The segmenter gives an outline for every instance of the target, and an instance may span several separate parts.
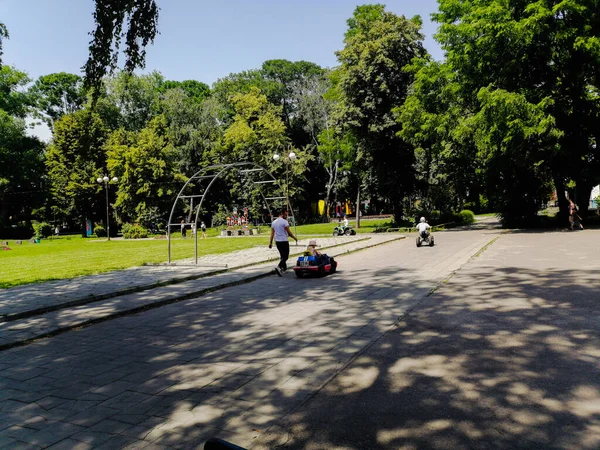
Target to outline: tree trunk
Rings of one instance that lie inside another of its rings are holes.
[[[589,182],[586,182],[582,180],[578,180],[576,186],[577,197],[576,201],[579,211],[579,215],[583,217],[587,217],[589,208],[589,202],[594,184]]]
[[[356,210],[356,228],[360,228],[360,183],[357,190]]]
[[[335,183],[337,176],[337,169],[340,162],[336,160],[334,166],[330,169],[326,169],[329,175],[329,180],[327,186],[327,190],[325,202],[325,206],[322,218],[323,222],[326,223],[330,220],[328,216],[330,203],[331,192]]]
[[[554,177],[554,183],[556,190],[557,194],[557,198],[559,206],[559,217],[562,224],[563,220],[566,224],[568,216],[568,202],[565,196],[565,187],[564,183],[560,177]]]

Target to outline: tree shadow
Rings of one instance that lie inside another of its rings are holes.
[[[9,444],[25,442],[45,448],[56,443],[73,448],[80,441],[99,448],[123,448],[151,443],[179,448],[200,448],[209,437],[216,436],[247,446],[289,412],[294,410],[337,373],[352,358],[377,338],[431,289],[433,280],[426,280],[410,267],[382,269],[346,270],[338,275],[298,281],[291,274],[283,278],[271,277],[142,313],[105,322],[0,353],[0,438]]]
[[[407,315],[399,327],[376,342],[317,394],[270,431],[255,448],[315,449],[486,448],[529,448],[594,449],[600,447],[600,322],[596,319],[600,299],[600,283],[596,271],[538,270],[509,267],[504,269],[462,271]]]

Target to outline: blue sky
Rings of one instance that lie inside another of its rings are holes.
[[[216,79],[232,73],[259,67],[267,59],[307,60],[328,67],[336,65],[334,51],[342,48],[346,22],[359,2],[355,0],[226,0],[216,1],[188,0],[158,0],[161,8],[159,26],[161,33],[148,51],[146,70],[158,70],[171,80],[195,79],[211,85]],[[4,45],[4,62],[28,73],[33,78],[50,73],[64,71],[78,74],[87,57],[88,34],[93,28],[92,12],[94,4],[93,0],[0,0],[0,19],[9,28],[10,38]],[[390,11],[411,17],[418,13],[424,19],[424,31],[427,36],[426,47],[437,60],[443,55],[432,38],[435,28],[428,16],[438,8],[436,0],[390,0],[384,3]]]
[[[196,79],[210,85],[216,80],[229,74],[259,67],[267,59],[307,60],[328,68],[337,64],[334,52],[342,48],[347,19],[351,16],[356,6],[367,2],[350,0],[157,0],[161,9],[159,23],[160,34],[148,49],[146,71],[159,70],[167,79],[176,80]],[[90,38],[89,33],[94,27],[92,15],[94,4],[93,0],[0,0],[0,19],[8,28],[11,38],[4,42],[3,62],[25,72],[33,79],[42,75],[57,72],[81,73],[81,68],[86,60]],[[432,38],[437,26],[430,21],[430,14],[437,10],[437,0],[383,0],[389,11],[409,17],[419,14],[424,21],[425,46],[435,59],[442,59],[442,51]],[[45,140],[49,137],[49,130],[37,129],[35,133]]]

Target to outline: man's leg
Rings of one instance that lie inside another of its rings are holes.
[[[289,256],[290,251],[289,246],[289,242],[287,241],[277,242],[276,240],[276,245],[278,250],[280,254],[280,261],[278,267],[285,271],[286,269],[287,271],[287,265],[286,263]]]

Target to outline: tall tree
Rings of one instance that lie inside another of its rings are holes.
[[[33,209],[41,207],[45,196],[45,188],[44,145],[37,138],[26,135],[26,128],[24,120],[10,116],[4,111],[0,109],[0,228],[22,221],[29,221],[32,217]]]
[[[171,89],[181,89],[188,97],[196,102],[200,103],[210,96],[210,87],[204,83],[194,80],[175,81],[167,80],[161,84],[160,89],[163,93]]]
[[[531,0],[504,2],[492,0],[457,3],[453,0],[441,0],[439,13],[432,15],[441,25],[437,37],[447,55],[447,61],[460,79],[461,94],[476,111],[481,107],[479,94],[482,89],[496,89],[524,96],[532,109],[537,105],[544,105],[545,111],[555,118],[556,127],[561,134],[559,151],[551,144],[540,156],[539,163],[551,168],[562,212],[566,215],[566,201],[562,194],[566,182],[572,180],[576,183],[578,197],[582,208],[586,207],[592,185],[600,182],[600,150],[597,145],[600,110],[599,80],[600,68],[600,46],[597,41],[600,31],[600,12],[597,1],[566,0],[559,2],[542,2]]]
[[[38,111],[43,120],[51,127],[55,121],[62,117],[63,115],[73,113],[82,108],[86,100],[82,77],[77,75],[61,72],[39,77],[30,89],[30,91]]]
[[[4,23],[0,22],[0,68],[2,65],[2,56],[3,52],[2,48],[3,44],[3,40],[9,38],[9,35],[8,30]]]
[[[115,76],[107,78],[104,83],[105,95],[100,101],[106,105],[100,105],[97,109],[102,110],[106,108],[110,111],[117,111],[116,118],[117,128],[123,128],[133,131],[138,131],[144,128],[150,120],[159,113],[159,103],[161,86],[164,80],[163,76],[155,71],[148,74],[142,75],[130,74],[126,72],[119,72]]]
[[[292,129],[292,117],[296,107],[294,100],[294,86],[315,75],[324,75],[324,70],[316,64],[305,61],[300,61],[294,62],[282,59],[275,60],[268,60],[263,63],[261,71],[265,79],[272,82],[273,87],[270,96],[270,100],[274,103],[282,106],[282,115],[288,129]]]
[[[96,178],[107,173],[104,146],[108,137],[109,130],[98,115],[89,110],[85,109],[72,114],[65,115],[54,123],[54,130],[53,139],[47,150],[46,161],[54,204],[54,210],[55,216],[68,222],[81,224],[82,234],[85,230],[85,220],[103,217],[102,213],[104,204],[101,185],[96,182]]]
[[[171,140],[177,151],[179,168],[186,176],[191,176],[202,167],[214,163],[221,146],[227,118],[225,107],[215,98],[209,98],[200,103],[189,97],[182,89],[169,89],[162,96],[160,102],[160,108],[168,123]]]
[[[286,183],[281,183],[290,196],[295,198],[297,202],[302,200],[302,193],[301,182],[307,169],[307,165],[312,159],[311,152],[294,148],[286,134],[285,124],[281,118],[281,107],[269,103],[267,97],[254,87],[246,94],[236,94],[232,99],[236,114],[233,122],[226,131],[224,137],[224,143],[221,155],[221,162],[227,163],[232,162],[249,161],[254,162],[270,170],[281,174],[282,164],[288,162],[284,159],[293,151],[296,155],[296,160],[286,167]],[[276,162],[273,158],[274,154],[279,154],[284,160]]]
[[[96,27],[89,48],[90,53],[89,58],[84,67],[86,88],[93,87],[96,96],[105,76],[117,67],[118,59],[121,49],[121,41],[125,38],[125,70],[131,74],[135,68],[143,68],[145,64],[146,46],[153,41],[157,33],[158,15],[159,9],[155,0],[95,0],[95,10],[93,14]]]
[[[346,122],[355,135],[361,152],[367,155],[380,192],[391,200],[397,220],[403,215],[403,198],[413,190],[414,178],[412,167],[414,155],[412,146],[396,135],[402,127],[395,119],[393,110],[404,103],[409,88],[413,80],[413,74],[403,69],[417,57],[424,57],[426,53],[422,44],[423,36],[420,31],[420,19],[410,19],[385,11],[383,4],[358,6],[355,10],[353,16],[348,22],[349,27],[344,39],[345,47],[336,54],[340,63],[340,88],[343,93],[340,104],[341,121]]]
[[[415,157],[416,195],[420,201],[419,208],[428,211],[437,210],[444,214],[463,208],[466,202],[470,202],[469,208],[481,209],[480,198],[483,191],[482,166],[474,140],[474,131],[470,122],[473,112],[461,95],[456,74],[448,64],[425,59],[416,62],[410,69],[415,72],[415,79],[410,94],[403,105],[397,110],[399,123],[402,124],[401,136],[415,147]]]
[[[0,110],[3,110],[10,115],[21,118],[25,118],[30,111],[31,99],[25,88],[30,81],[27,74],[9,66],[0,66]]]
[[[143,222],[157,211],[161,216],[166,214],[175,194],[179,189],[184,180],[176,168],[176,154],[175,149],[169,139],[169,130],[167,121],[164,116],[160,115],[150,121],[147,127],[138,132],[129,132],[122,129],[113,133],[107,145],[107,152],[108,158],[107,165],[111,175],[119,177],[118,190],[115,207],[124,222]]]

